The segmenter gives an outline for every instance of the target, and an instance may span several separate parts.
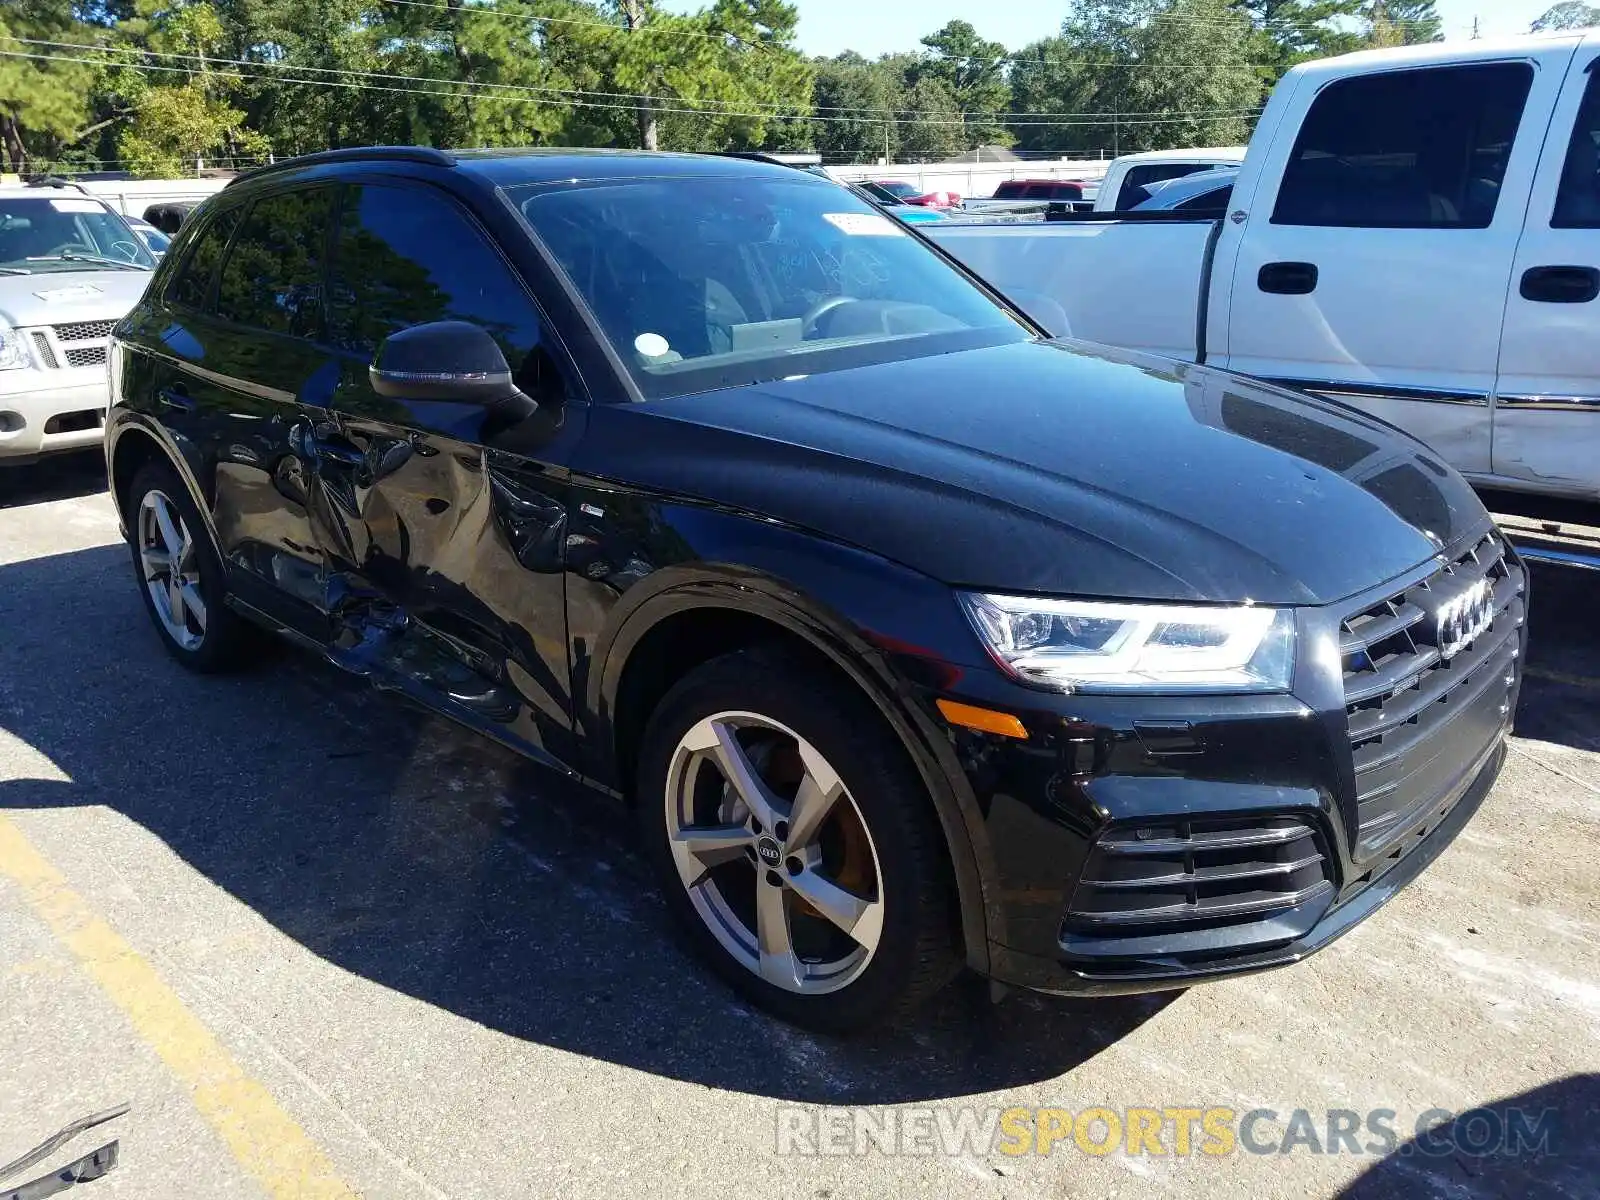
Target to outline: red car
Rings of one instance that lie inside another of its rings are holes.
[[[1018,200],[1075,201],[1083,199],[1084,184],[1080,181],[1043,179],[1016,179],[1003,182],[996,188],[993,199]]]
[[[918,205],[942,209],[958,207],[962,202],[961,194],[941,189],[925,193],[919,191],[917,187],[905,181],[889,180],[873,181],[876,186],[890,192],[899,203]]]

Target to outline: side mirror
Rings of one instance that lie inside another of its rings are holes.
[[[368,371],[373,391],[387,399],[449,401],[490,405],[520,396],[503,353],[492,337],[477,325],[459,321],[440,321],[413,326],[390,335],[380,346]]]

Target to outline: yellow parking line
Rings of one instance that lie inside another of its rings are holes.
[[[128,1018],[139,1034],[188,1088],[196,1108],[220,1135],[235,1159],[277,1200],[327,1200],[359,1196],[337,1173],[329,1159],[259,1081],[249,1076],[204,1024],[193,1015],[150,963],[101,919],[7,817],[0,816],[0,873],[20,886],[31,907]]]

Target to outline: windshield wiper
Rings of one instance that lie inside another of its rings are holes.
[[[25,268],[7,266],[0,266],[0,274],[21,275],[27,275],[32,273]]]
[[[58,262],[62,261],[90,263],[127,269],[144,270],[148,268],[132,262],[102,256],[71,253],[53,255],[39,256],[30,256],[24,261],[31,262]]]

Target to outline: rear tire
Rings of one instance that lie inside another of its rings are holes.
[[[164,460],[147,463],[138,470],[128,490],[126,504],[133,569],[147,613],[166,651],[186,668],[201,673],[220,673],[244,666],[260,644],[255,630],[226,605],[226,575],[201,515],[176,469]]]
[[[854,1033],[907,1012],[947,983],[959,969],[957,907],[941,830],[925,787],[896,738],[863,695],[782,648],[759,648],[712,659],[670,689],[650,718],[641,747],[637,793],[642,840],[671,910],[694,948],[725,981],[753,1003],[797,1025],[834,1034]]]

